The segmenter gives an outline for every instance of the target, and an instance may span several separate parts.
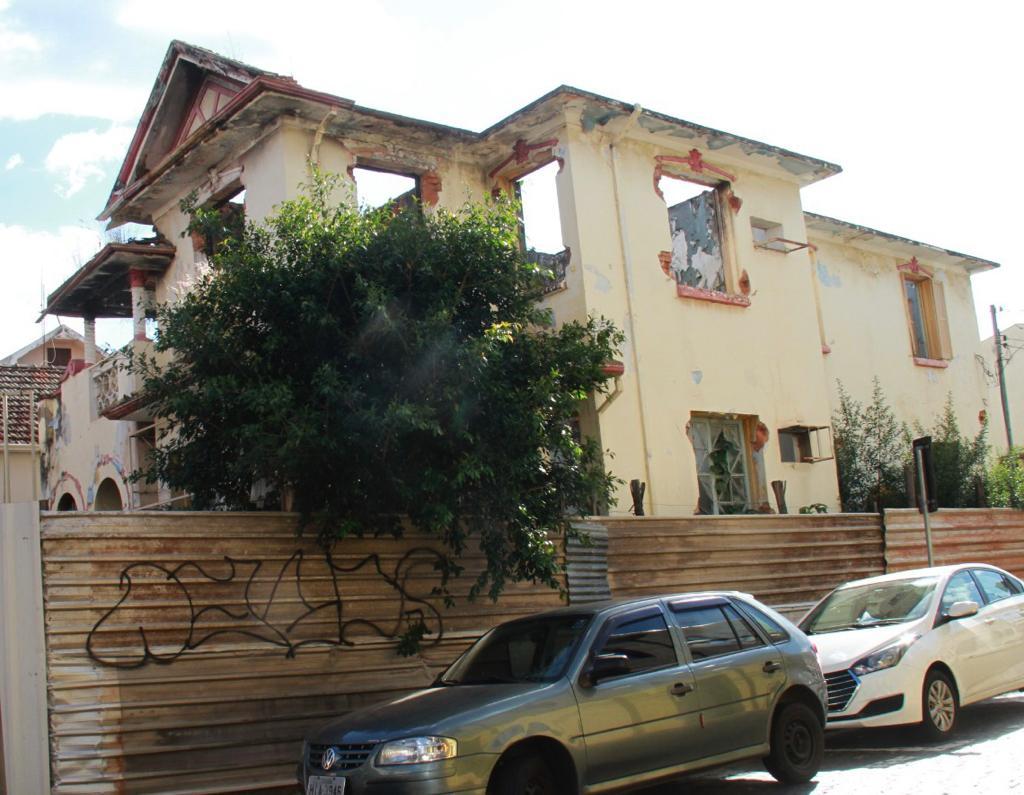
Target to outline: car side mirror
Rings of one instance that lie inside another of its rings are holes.
[[[584,687],[592,687],[604,679],[612,678],[630,673],[629,659],[626,654],[607,654],[595,655],[589,667],[581,677],[580,682]]]
[[[967,600],[955,602],[946,612],[945,617],[949,620],[954,620],[976,615],[979,610],[978,602]]]

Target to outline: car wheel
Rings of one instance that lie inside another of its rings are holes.
[[[812,709],[800,702],[792,702],[781,707],[773,720],[770,742],[770,753],[763,761],[766,768],[771,775],[782,783],[801,783],[810,780],[820,769],[824,751],[824,730],[818,717]]]
[[[529,754],[516,754],[501,761],[487,790],[488,795],[559,795],[553,774],[543,758]]]
[[[959,709],[958,700],[955,686],[949,676],[940,670],[930,670],[925,679],[922,694],[922,727],[926,736],[933,740],[940,740],[950,736],[955,727]]]

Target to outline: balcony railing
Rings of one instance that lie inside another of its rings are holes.
[[[96,363],[89,370],[92,380],[95,411],[95,416],[110,416],[126,405],[137,392],[136,375],[128,371],[127,367],[129,359],[128,354],[122,350],[118,350]],[[138,353],[142,347],[148,348],[153,344],[147,340],[132,342],[134,350]]]

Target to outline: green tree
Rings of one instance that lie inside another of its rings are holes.
[[[872,399],[866,406],[853,399],[838,381],[839,406],[833,415],[834,443],[842,506],[844,511],[859,512],[878,510],[883,507],[905,506],[907,501],[904,468],[909,458],[909,433],[905,424],[899,421],[887,402],[879,381],[876,377],[873,382]]]
[[[282,204],[262,225],[246,224],[237,235],[217,217],[195,213],[193,231],[217,233],[210,269],[181,300],[159,308],[156,356],[137,358],[131,366],[142,375],[145,396],[169,426],[144,476],[192,494],[194,508],[254,508],[259,494],[268,507],[290,494],[304,521],[326,543],[349,534],[401,533],[403,519],[441,539],[447,551],[443,580],[462,571],[459,561],[472,538],[486,557],[486,567],[470,591],[497,597],[507,581],[529,580],[558,586],[559,564],[551,534],[572,533],[570,521],[596,502],[611,502],[616,479],[604,469],[601,451],[591,439],[579,439],[572,423],[582,400],[606,388],[601,366],[616,354],[623,336],[609,321],[590,319],[553,328],[551,314],[539,306],[545,274],[524,259],[519,248],[516,207],[506,202],[427,214],[417,208],[362,210],[335,201],[337,181],[317,174],[303,197]]]
[[[953,404],[953,395],[949,392],[942,412],[937,418],[932,431],[932,453],[938,499],[940,507],[978,507],[978,496],[976,482],[985,477],[985,465],[988,453],[987,432],[987,421],[983,423],[973,440],[961,435]]]
[[[996,460],[988,471],[986,479],[986,488],[989,504],[994,507],[1009,507],[1019,509],[1024,509],[1024,448],[1017,447]]]

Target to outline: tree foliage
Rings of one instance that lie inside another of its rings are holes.
[[[950,391],[941,414],[937,417],[931,433],[932,441],[932,453],[938,498],[940,507],[979,507],[977,483],[984,480],[986,460],[988,453],[987,432],[988,428],[987,421],[982,423],[974,439],[962,436],[953,405],[953,397]]]
[[[834,445],[839,481],[842,510],[853,512],[876,511],[884,507],[903,507],[907,502],[904,468],[909,459],[909,433],[906,425],[898,420],[887,402],[879,380],[875,378],[873,382],[872,399],[866,406],[851,397],[840,382],[838,383],[839,405],[833,416]]]
[[[989,504],[994,507],[1008,507],[1024,510],[1024,448],[1016,447],[996,460],[988,471],[986,479],[986,488]]]
[[[144,476],[192,494],[194,507],[243,509],[279,504],[282,494],[294,495],[294,507],[325,544],[349,534],[401,533],[403,519],[442,540],[447,550],[444,579],[461,571],[459,559],[474,538],[488,563],[471,590],[497,596],[507,581],[531,580],[556,585],[560,568],[550,534],[571,532],[570,521],[597,502],[611,502],[615,478],[605,470],[598,446],[574,432],[574,416],[588,394],[606,389],[602,365],[616,354],[623,337],[609,321],[590,319],[553,328],[551,314],[539,306],[544,275],[520,254],[515,206],[507,201],[427,214],[417,208],[362,210],[331,200],[339,188],[333,179],[316,174],[305,196],[283,204],[261,225],[247,223],[239,234],[215,241],[210,268],[178,302],[158,308],[157,355],[134,359],[132,367],[143,376],[145,396],[169,426]],[[192,228],[226,230],[216,217],[198,213]]]

